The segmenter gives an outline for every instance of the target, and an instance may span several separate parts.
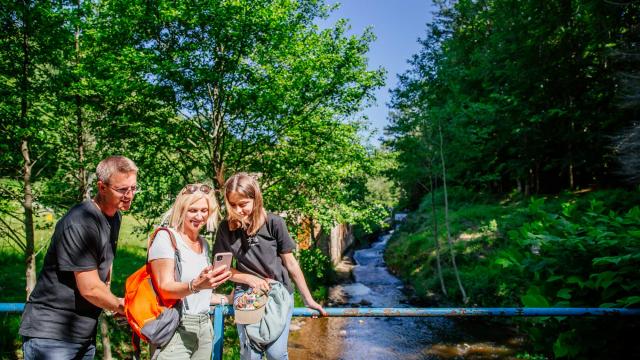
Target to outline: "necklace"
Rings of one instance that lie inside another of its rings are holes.
[[[181,234],[184,239],[187,239],[187,244],[193,251],[197,253],[201,253],[202,251],[202,245],[198,236],[197,238],[197,235],[195,240],[192,240],[190,236],[183,232]]]

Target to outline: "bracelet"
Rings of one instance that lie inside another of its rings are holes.
[[[188,287],[189,291],[193,294],[197,293],[201,290],[196,289],[193,284],[194,279],[193,278],[190,282],[189,280]]]

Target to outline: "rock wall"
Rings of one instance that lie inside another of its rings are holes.
[[[342,258],[345,253],[354,242],[354,237],[353,233],[352,226],[347,224],[339,224],[332,229],[331,228],[330,239],[329,254],[334,265],[338,264]]]
[[[348,224],[338,224],[328,231],[324,229],[318,224],[314,224],[307,219],[301,220],[301,230],[297,235],[299,247],[305,249],[310,247],[314,244],[320,248],[323,253],[329,256],[334,265],[340,262],[345,253],[354,242],[354,238],[352,226]]]

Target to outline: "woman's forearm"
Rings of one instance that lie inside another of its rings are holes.
[[[236,269],[231,269],[232,274],[230,278],[231,281],[236,283],[240,283],[250,285],[252,278],[256,278],[253,275],[241,272]]]
[[[245,284],[250,287],[254,289],[259,289],[265,291],[270,291],[270,285],[267,280],[257,276],[250,274],[241,272],[235,269],[232,269],[232,274],[231,279],[233,282]]]
[[[155,284],[158,288],[159,294],[163,299],[180,299],[190,294],[189,284],[175,281],[174,274],[175,262],[171,259],[157,259],[150,261],[151,273]]]
[[[297,288],[305,304],[310,303],[313,299],[307,284],[303,273],[298,263],[293,254],[283,254],[284,264],[288,271]]]

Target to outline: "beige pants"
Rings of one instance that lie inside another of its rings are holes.
[[[160,349],[157,359],[162,360],[182,360],[186,359],[199,360],[207,360],[211,359],[212,352],[213,330],[209,315],[207,314],[195,315],[183,314],[180,325],[168,344],[164,348]],[[153,355],[153,348],[151,352]]]

